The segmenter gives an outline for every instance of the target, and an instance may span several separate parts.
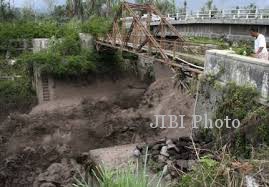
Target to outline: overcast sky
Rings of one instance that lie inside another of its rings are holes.
[[[214,0],[214,4],[220,9],[224,9],[233,8],[237,6],[243,6],[248,5],[251,3],[255,2],[258,7],[261,8],[269,7],[269,0]],[[44,5],[43,0],[11,0],[12,3],[13,1],[15,5],[19,7],[23,7],[25,5],[29,5],[29,2],[34,2],[36,8],[38,9],[45,10],[46,8],[45,3]],[[188,9],[191,10],[199,10],[207,0],[187,0],[188,4]],[[176,1],[178,5],[182,5],[184,0],[176,0]],[[66,3],[65,2],[65,0],[55,0],[60,4]],[[133,0],[129,0],[131,1]]]

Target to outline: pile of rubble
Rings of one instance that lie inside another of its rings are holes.
[[[178,139],[163,139],[157,142],[152,143],[148,145],[142,146],[138,146],[134,153],[137,157],[139,155],[136,153],[141,153],[140,157],[144,160],[146,153],[148,161],[148,166],[151,171],[155,173],[162,172],[165,180],[169,181],[173,181],[174,179],[178,179],[183,170],[183,172],[190,171],[193,165],[196,163],[197,159],[196,151],[199,151],[199,155],[202,155],[206,153],[205,151],[201,151],[201,143],[196,141],[192,141],[189,137],[182,137]],[[193,148],[195,144],[196,150]]]

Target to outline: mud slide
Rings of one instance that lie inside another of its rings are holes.
[[[54,101],[38,106],[29,114],[20,115],[16,114],[11,114],[0,126],[0,186],[6,187],[37,186],[47,187],[68,186],[72,186],[75,176],[84,175],[91,163],[86,154],[89,150],[99,148],[132,143],[147,142],[151,142],[159,139],[163,137],[168,137],[173,138],[186,135],[190,132],[189,126],[192,112],[193,98],[187,95],[183,94],[178,90],[174,89],[172,79],[167,78],[165,79],[159,79],[147,87],[141,82],[128,79],[116,82],[107,81],[98,83],[98,86],[94,85],[89,86],[86,94],[81,94],[74,97],[70,97],[66,96]],[[153,129],[149,126],[156,114],[163,114],[186,115],[185,125],[187,129]],[[78,88],[77,93],[83,93]]]

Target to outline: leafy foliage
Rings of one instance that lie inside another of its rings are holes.
[[[2,60],[0,62],[0,76],[20,76],[19,78],[15,78],[15,80],[0,80],[0,118],[5,116],[8,112],[15,111],[24,112],[30,109],[32,105],[36,103],[36,101],[35,94],[31,87],[31,81],[30,81],[26,67],[19,65],[12,66],[7,63],[6,61]]]
[[[49,38],[53,36],[59,37],[62,36],[62,31],[58,24],[59,23],[57,23],[53,21],[45,21],[36,23],[34,22],[27,22],[21,21],[19,22],[1,22],[0,25],[1,29],[0,32],[0,41],[6,41],[12,39],[22,39],[43,38]]]
[[[217,39],[205,37],[188,37],[188,40],[193,43],[202,44],[211,44],[219,46],[223,48],[227,48],[227,45],[223,39]]]
[[[93,17],[87,21],[82,25],[82,31],[86,33],[89,33],[96,37],[101,37],[108,33],[112,28],[112,20],[106,17],[99,17],[95,16]]]
[[[241,127],[235,131],[234,135],[230,141],[231,143],[231,150],[234,155],[238,157],[249,158],[251,157],[252,148],[263,144],[265,145],[269,145],[269,112],[268,108],[258,103],[259,94],[254,87],[250,86],[238,86],[234,83],[230,83],[222,89],[223,94],[223,98],[219,103],[218,107],[216,111],[216,119],[223,119],[227,116],[231,119],[238,119],[241,123]],[[219,131],[222,135],[227,134],[227,129],[222,129]],[[220,135],[221,134],[216,134],[216,140]]]
[[[94,61],[92,61],[89,57],[82,55],[79,54],[71,56],[70,55],[64,56],[63,57],[60,53],[46,52],[48,51],[43,51],[38,53],[32,54],[26,54],[21,57],[19,61],[21,63],[27,63],[31,69],[35,65],[37,65],[43,73],[44,72],[51,73],[57,76],[61,77],[71,75],[80,75],[84,73],[88,73],[89,71],[93,71],[95,70],[95,66]]]
[[[193,166],[192,171],[183,175],[180,181],[180,187],[191,187],[212,186],[216,187],[223,186],[228,186],[235,187],[239,186],[242,182],[243,178],[243,176],[241,176],[230,166],[232,161],[230,157],[225,155],[223,157],[221,161],[217,161],[213,159],[211,155],[201,157],[198,162]]]
[[[223,89],[223,93],[224,97],[221,103],[220,103],[216,112],[216,118],[219,119],[223,119],[227,116],[229,116],[231,120],[232,119],[237,119],[241,120],[245,118],[249,112],[253,111],[258,108],[257,101],[259,95],[255,88],[251,86],[238,86],[234,83],[229,83]]]
[[[235,48],[231,48],[236,52],[236,54],[247,56],[250,56],[251,54],[252,52],[253,54],[252,43],[250,42],[242,41],[238,43],[234,43],[237,44],[233,47]]]
[[[159,175],[155,176],[155,181],[157,181],[158,182],[154,182],[154,178],[150,178],[148,174],[148,166],[147,164],[148,154],[146,150],[146,154],[144,159],[143,157],[143,162],[136,161],[138,162],[134,163],[130,163],[127,167],[115,169],[109,169],[102,167],[97,167],[97,169],[93,171],[93,176],[97,179],[98,185],[98,186],[103,187],[148,187],[153,186],[160,187],[161,185],[161,180],[163,176],[164,172]],[[72,186],[79,187],[90,187],[92,186],[90,182],[88,181],[83,177],[80,178],[82,179],[76,179],[76,183]],[[144,164],[140,166],[141,163],[143,163]]]
[[[121,55],[113,51],[100,54],[93,49],[82,49],[80,43],[78,35],[74,33],[75,34],[70,34],[62,39],[58,39],[52,40],[50,46],[48,50],[32,54],[33,53],[25,53],[19,58],[18,63],[23,64],[28,64],[29,69],[33,69],[34,66],[38,66],[42,72],[47,72],[59,77],[70,76],[79,76],[84,74],[93,73],[112,75],[119,73],[122,69],[122,60]]]

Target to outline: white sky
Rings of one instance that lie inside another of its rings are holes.
[[[256,3],[256,5],[260,8],[265,8],[265,7],[269,8],[269,0],[214,0],[214,4],[220,9],[226,9],[233,8],[237,6],[245,6],[250,4],[251,3]],[[34,7],[37,9],[42,10],[46,10],[46,7],[43,1],[44,0],[10,0],[12,4],[13,1],[16,7],[22,7],[26,5],[29,5],[29,3],[34,2]],[[187,0],[188,5],[188,9],[191,10],[195,11],[200,9],[204,4],[207,0]],[[176,0],[177,4],[179,5],[183,5],[184,0]],[[60,4],[61,4],[65,3],[65,0],[55,0]]]

